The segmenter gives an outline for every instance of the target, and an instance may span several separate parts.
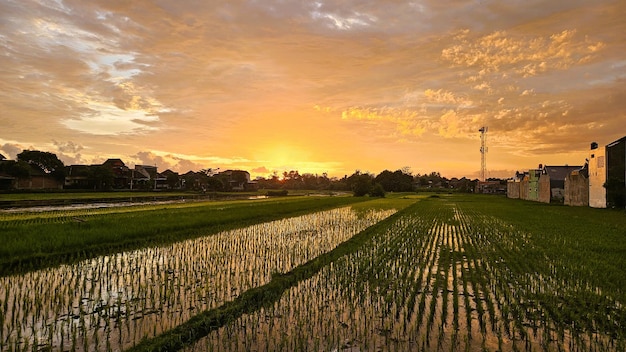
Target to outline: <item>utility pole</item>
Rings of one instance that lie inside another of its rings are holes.
[[[482,182],[486,182],[486,154],[488,150],[486,140],[486,135],[488,130],[488,126],[484,126],[479,129],[479,132],[481,132],[481,146],[480,150],[481,154],[481,166],[480,177]]]

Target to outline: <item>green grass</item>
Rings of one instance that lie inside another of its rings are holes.
[[[33,214],[13,214],[0,216],[0,275],[11,273],[26,271],[124,250],[169,243],[234,228],[247,226],[252,224],[360,202],[369,198],[339,197],[289,197],[285,198],[247,201],[229,201],[99,209]]]

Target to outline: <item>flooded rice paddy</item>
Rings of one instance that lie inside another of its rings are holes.
[[[273,273],[283,273],[334,248],[357,233],[391,215],[394,211],[371,211],[358,213],[347,207],[265,223],[160,247],[153,247],[85,260],[74,265],[68,265],[0,278],[0,350],[38,350],[42,349],[84,351],[96,351],[121,350],[132,346],[142,339],[155,336],[182,323],[201,311],[218,307],[247,290],[269,282]]]
[[[273,306],[242,317],[205,337],[187,351],[621,351],[625,348],[624,324],[626,313],[623,303],[581,278],[572,277],[564,264],[542,255],[540,249],[535,249],[527,234],[500,220],[458,205],[441,202],[417,208],[411,213],[399,217],[392,226],[374,235],[369,243],[357,251],[322,269],[318,274],[287,291]],[[528,256],[535,251],[538,257]]]

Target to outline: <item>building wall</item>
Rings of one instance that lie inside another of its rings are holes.
[[[617,208],[622,208],[626,207],[626,137],[611,143],[606,148],[607,174],[607,180],[606,197],[608,207]]]
[[[541,174],[539,178],[537,183],[538,185],[537,187],[538,191],[537,200],[540,202],[546,203],[550,203],[551,199],[550,176],[546,174]]]
[[[518,180],[508,180],[507,183],[507,197],[509,198],[516,199],[520,198],[520,186],[521,182]]]
[[[49,176],[30,176],[32,177],[18,179],[16,187],[18,189],[63,189],[63,183],[59,182],[53,178]]]
[[[564,204],[571,206],[589,206],[589,178],[584,175],[578,171],[573,171],[565,178],[564,199]]]
[[[596,208],[606,208],[606,190],[604,187],[606,180],[606,149],[601,147],[590,150],[589,163],[589,206]]]
[[[525,176],[520,183],[520,199],[528,200],[529,198],[529,177],[527,176]]]
[[[528,191],[527,198],[525,198],[529,200],[538,201],[539,199],[539,177],[541,173],[541,170],[534,169],[529,170],[528,187]]]

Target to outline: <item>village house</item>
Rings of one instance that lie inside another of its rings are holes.
[[[238,191],[248,191],[257,189],[257,185],[256,181],[251,181],[249,172],[241,170],[226,170],[217,174],[216,177],[223,180],[226,184],[227,190]]]
[[[582,169],[571,171],[566,177],[564,181],[564,204],[571,206],[589,206],[589,174],[588,165],[585,165]]]
[[[538,183],[538,201],[546,203],[564,203],[565,187],[565,178],[573,171],[582,169],[582,166],[570,166],[566,165],[564,166],[544,166],[541,168],[541,172]]]

